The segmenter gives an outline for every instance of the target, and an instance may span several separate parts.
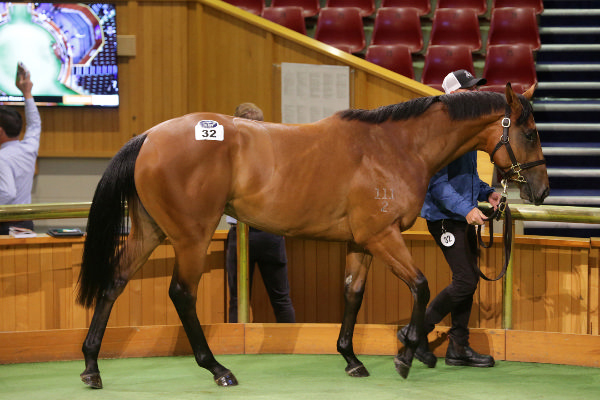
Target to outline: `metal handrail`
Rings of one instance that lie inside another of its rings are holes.
[[[514,220],[589,223],[600,223],[600,208],[567,206],[557,206],[545,205],[537,206],[525,204],[515,204],[510,206],[512,216]],[[38,219],[83,218],[88,217],[91,202],[77,202],[75,203],[47,203],[20,205],[6,205],[0,206],[0,221],[14,221]],[[247,322],[249,305],[249,292],[243,288],[247,287],[248,255],[247,257],[248,239],[247,233],[238,238],[238,248],[243,250],[238,256],[238,278],[243,278],[242,283],[246,282],[238,296],[238,309],[241,310],[239,322]],[[513,282],[512,267],[513,258],[512,251],[503,285],[503,313],[502,324],[504,329],[512,329],[512,286]],[[492,207],[487,203],[479,203],[479,208],[485,211]],[[514,248],[514,224],[513,228],[513,239],[512,248]],[[239,234],[241,229],[237,229]]]
[[[600,208],[590,207],[566,206],[543,205],[537,206],[526,204],[510,204],[513,220],[564,222],[600,224]],[[46,203],[11,205],[0,205],[0,222],[5,221],[15,221],[39,219],[82,218],[87,218],[91,202],[72,202],[70,203]],[[479,203],[479,208],[483,210],[488,210],[491,206],[487,203]]]

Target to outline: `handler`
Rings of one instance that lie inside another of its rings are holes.
[[[449,341],[445,363],[452,366],[493,367],[495,362],[492,356],[477,353],[469,345],[469,330],[468,325],[473,302],[473,296],[479,281],[479,275],[477,267],[478,252],[475,226],[484,224],[487,218],[477,207],[478,201],[487,201],[496,209],[501,197],[494,189],[480,179],[477,172],[477,152],[473,151],[460,157],[434,175],[430,181],[421,214],[427,221],[428,229],[441,249],[452,271],[452,282],[432,300],[427,309],[424,322],[425,334],[429,333],[446,315],[451,314],[452,325],[448,333]],[[442,85],[446,94],[477,90],[486,83],[486,79],[478,79],[464,69],[449,73],[445,78]],[[435,367],[437,359],[430,351],[426,340],[417,347],[415,357],[431,368]],[[404,339],[406,332],[401,331],[400,340]]]

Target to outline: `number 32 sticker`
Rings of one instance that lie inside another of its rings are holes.
[[[203,140],[224,141],[224,127],[216,121],[212,120],[201,120],[195,127],[195,136],[196,140]]]

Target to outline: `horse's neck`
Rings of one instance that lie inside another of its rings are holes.
[[[496,114],[470,120],[463,120],[457,121],[451,120],[446,116],[447,120],[440,124],[431,124],[429,129],[423,134],[422,139],[425,141],[423,157],[429,166],[431,175],[432,175],[456,159],[470,151],[479,150],[488,152],[492,149],[488,149],[489,136],[496,131],[490,126],[500,118],[501,114]]]

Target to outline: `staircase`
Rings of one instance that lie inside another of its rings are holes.
[[[545,204],[576,206],[600,207],[600,29],[597,24],[600,19],[600,1],[556,0],[546,0],[543,5],[545,9],[539,20],[539,29],[542,45],[537,55],[537,72],[539,84],[534,99],[534,114],[546,159],[551,190]],[[600,225],[539,222],[530,221],[524,223],[524,232],[528,234],[583,237],[600,237]]]

